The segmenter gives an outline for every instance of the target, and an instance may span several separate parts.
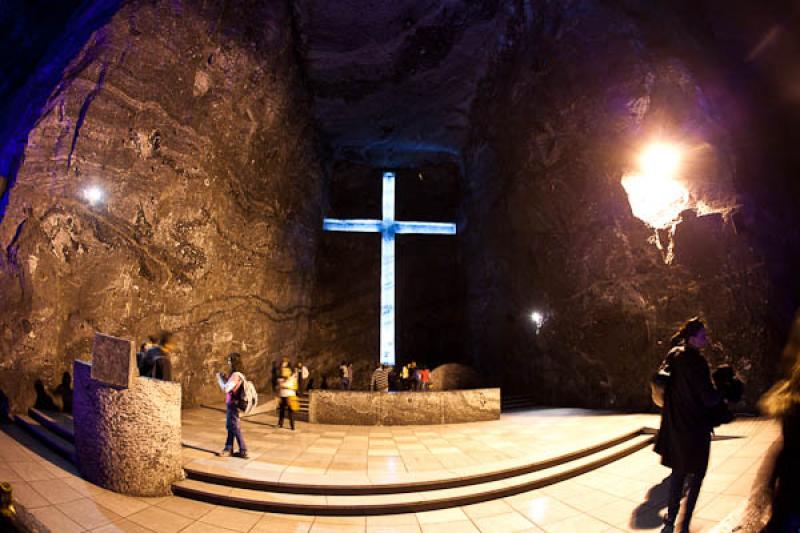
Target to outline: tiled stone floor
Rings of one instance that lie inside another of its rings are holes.
[[[175,497],[153,498],[125,497],[96,487],[80,479],[72,468],[12,428],[9,433],[0,433],[0,479],[12,482],[16,499],[53,531],[148,532],[385,532],[504,532],[519,531],[575,532],[658,531],[665,495],[668,470],[658,464],[658,457],[648,448],[594,471],[548,487],[499,500],[445,510],[392,516],[336,518],[269,514],[221,507]],[[299,432],[276,434],[265,426],[264,445],[258,459],[266,463],[268,451],[293,443],[300,453],[275,456],[288,468],[306,453],[327,455],[326,472],[349,441],[360,443],[354,449],[366,457],[366,466],[359,460],[357,471],[377,472],[370,458],[396,457],[395,463],[378,462],[389,473],[416,463],[407,461],[399,445],[412,435],[435,457],[439,448],[458,448],[460,454],[496,453],[516,459],[527,453],[519,447],[528,439],[541,441],[536,445],[527,442],[526,449],[538,454],[561,449],[590,431],[602,434],[607,423],[606,434],[619,434],[620,417],[573,411],[553,410],[504,415],[499,422],[422,428],[362,428],[340,427],[333,431],[319,426],[299,426]],[[776,423],[746,418],[721,428],[718,432],[723,438],[712,443],[712,458],[693,523],[695,531],[707,531],[744,502],[766,450],[780,435]],[[374,449],[396,450],[395,455],[370,455],[372,439],[389,441]],[[258,432],[245,424],[255,450]],[[207,423],[210,439],[218,443],[216,429]],[[187,435],[193,423],[194,412],[187,412]],[[316,452],[308,448],[334,448],[338,451]],[[436,464],[436,472],[451,471]],[[202,434],[202,424],[194,428]]]
[[[185,465],[206,471],[232,473],[249,478],[289,483],[326,484],[371,484],[407,482],[458,477],[499,470],[550,458],[590,446],[658,422],[654,415],[604,413],[577,409],[544,409],[505,414],[499,421],[431,426],[341,426],[298,423],[296,432],[277,428],[275,417],[262,414],[243,424],[244,437],[248,445],[249,460],[215,457],[209,453],[197,450],[185,450]],[[183,411],[183,441],[213,452],[221,449],[225,440],[225,413],[203,408]]]

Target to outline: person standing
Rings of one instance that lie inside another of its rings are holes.
[[[389,373],[385,364],[381,364],[373,373],[371,380],[370,389],[371,391],[384,392],[389,392]]]
[[[172,381],[172,368],[170,356],[175,348],[175,340],[172,332],[162,332],[160,336],[158,344],[154,345],[148,348],[143,357],[139,370],[142,377],[148,377],[168,381]]]
[[[692,515],[709,462],[711,434],[713,427],[708,413],[723,401],[722,396],[714,387],[707,362],[699,350],[707,343],[706,325],[698,318],[691,318],[672,338],[672,348],[667,355],[664,366],[670,376],[665,390],[660,429],[656,438],[655,451],[662,456],[662,464],[672,469],[669,493],[667,513],[664,519],[664,533],[673,531],[685,485],[687,485],[684,517],[681,526],[681,531],[688,533]]]
[[[421,391],[429,391],[430,387],[430,369],[425,365],[420,372],[421,380]]]
[[[341,390],[348,390],[350,385],[349,378],[349,374],[347,362],[343,360],[339,366],[340,380],[340,386]]]
[[[239,353],[233,352],[228,355],[227,361],[230,367],[230,373],[226,375],[222,373],[217,373],[217,380],[220,387],[226,396],[226,421],[227,437],[224,449],[218,455],[226,457],[233,455],[234,439],[238,445],[240,451],[235,455],[244,459],[248,458],[246,445],[242,435],[239,414],[239,400],[244,391],[244,375],[240,372],[241,364],[241,357]]]
[[[304,392],[304,384],[306,383],[309,376],[309,372],[306,366],[299,359],[295,368],[295,373],[297,377],[297,395],[302,396]]]
[[[353,381],[353,366],[352,362],[348,362],[347,365],[347,390],[351,390],[352,389]]]
[[[279,405],[279,416],[278,427],[282,429],[286,412],[288,411],[291,431],[295,430],[294,414],[293,414],[297,400],[296,396],[297,382],[296,375],[288,364],[288,360],[284,358],[285,363],[280,370],[281,373],[278,381],[280,402]]]
[[[758,404],[764,413],[781,421],[782,441],[774,451],[773,463],[766,487],[771,500],[771,517],[762,532],[767,533],[800,532],[800,347],[800,313],[795,319],[791,335],[783,353],[788,369],[787,374],[763,396]]]

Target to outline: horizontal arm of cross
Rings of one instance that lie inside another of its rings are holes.
[[[323,224],[323,229],[327,231],[360,232],[382,232],[382,221],[369,219],[335,219],[325,218]]]
[[[394,222],[395,233],[400,234],[444,234],[451,235],[456,234],[456,224],[450,223],[420,222],[405,221],[401,222]]]

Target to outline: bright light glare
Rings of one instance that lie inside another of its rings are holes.
[[[687,188],[679,181],[675,179],[681,160],[681,154],[677,147],[667,144],[660,143],[648,146],[639,158],[640,167],[637,173],[624,176],[621,183],[628,196],[632,211],[635,216],[654,228],[666,228],[674,222],[682,211],[689,207],[689,194]]]
[[[100,187],[92,186],[84,189],[83,194],[84,199],[92,205],[96,204],[103,200],[104,195],[103,191]]]
[[[678,148],[674,145],[663,143],[654,143],[646,148],[641,155],[639,159],[640,165],[640,172],[645,176],[663,179],[672,179],[676,174],[681,161],[681,154]]]
[[[537,330],[541,328],[544,322],[544,316],[541,312],[537,311],[535,311],[530,314],[530,317],[532,321],[535,325]]]

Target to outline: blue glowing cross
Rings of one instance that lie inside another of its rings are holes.
[[[380,362],[389,365],[394,365],[395,361],[395,234],[441,234],[452,235],[456,233],[456,225],[452,223],[418,222],[408,221],[395,221],[395,174],[391,172],[383,172],[382,210],[383,220],[361,219],[351,219],[347,220],[324,218],[323,229],[329,231],[360,232],[369,232],[382,233],[381,262],[381,311],[380,334]]]

